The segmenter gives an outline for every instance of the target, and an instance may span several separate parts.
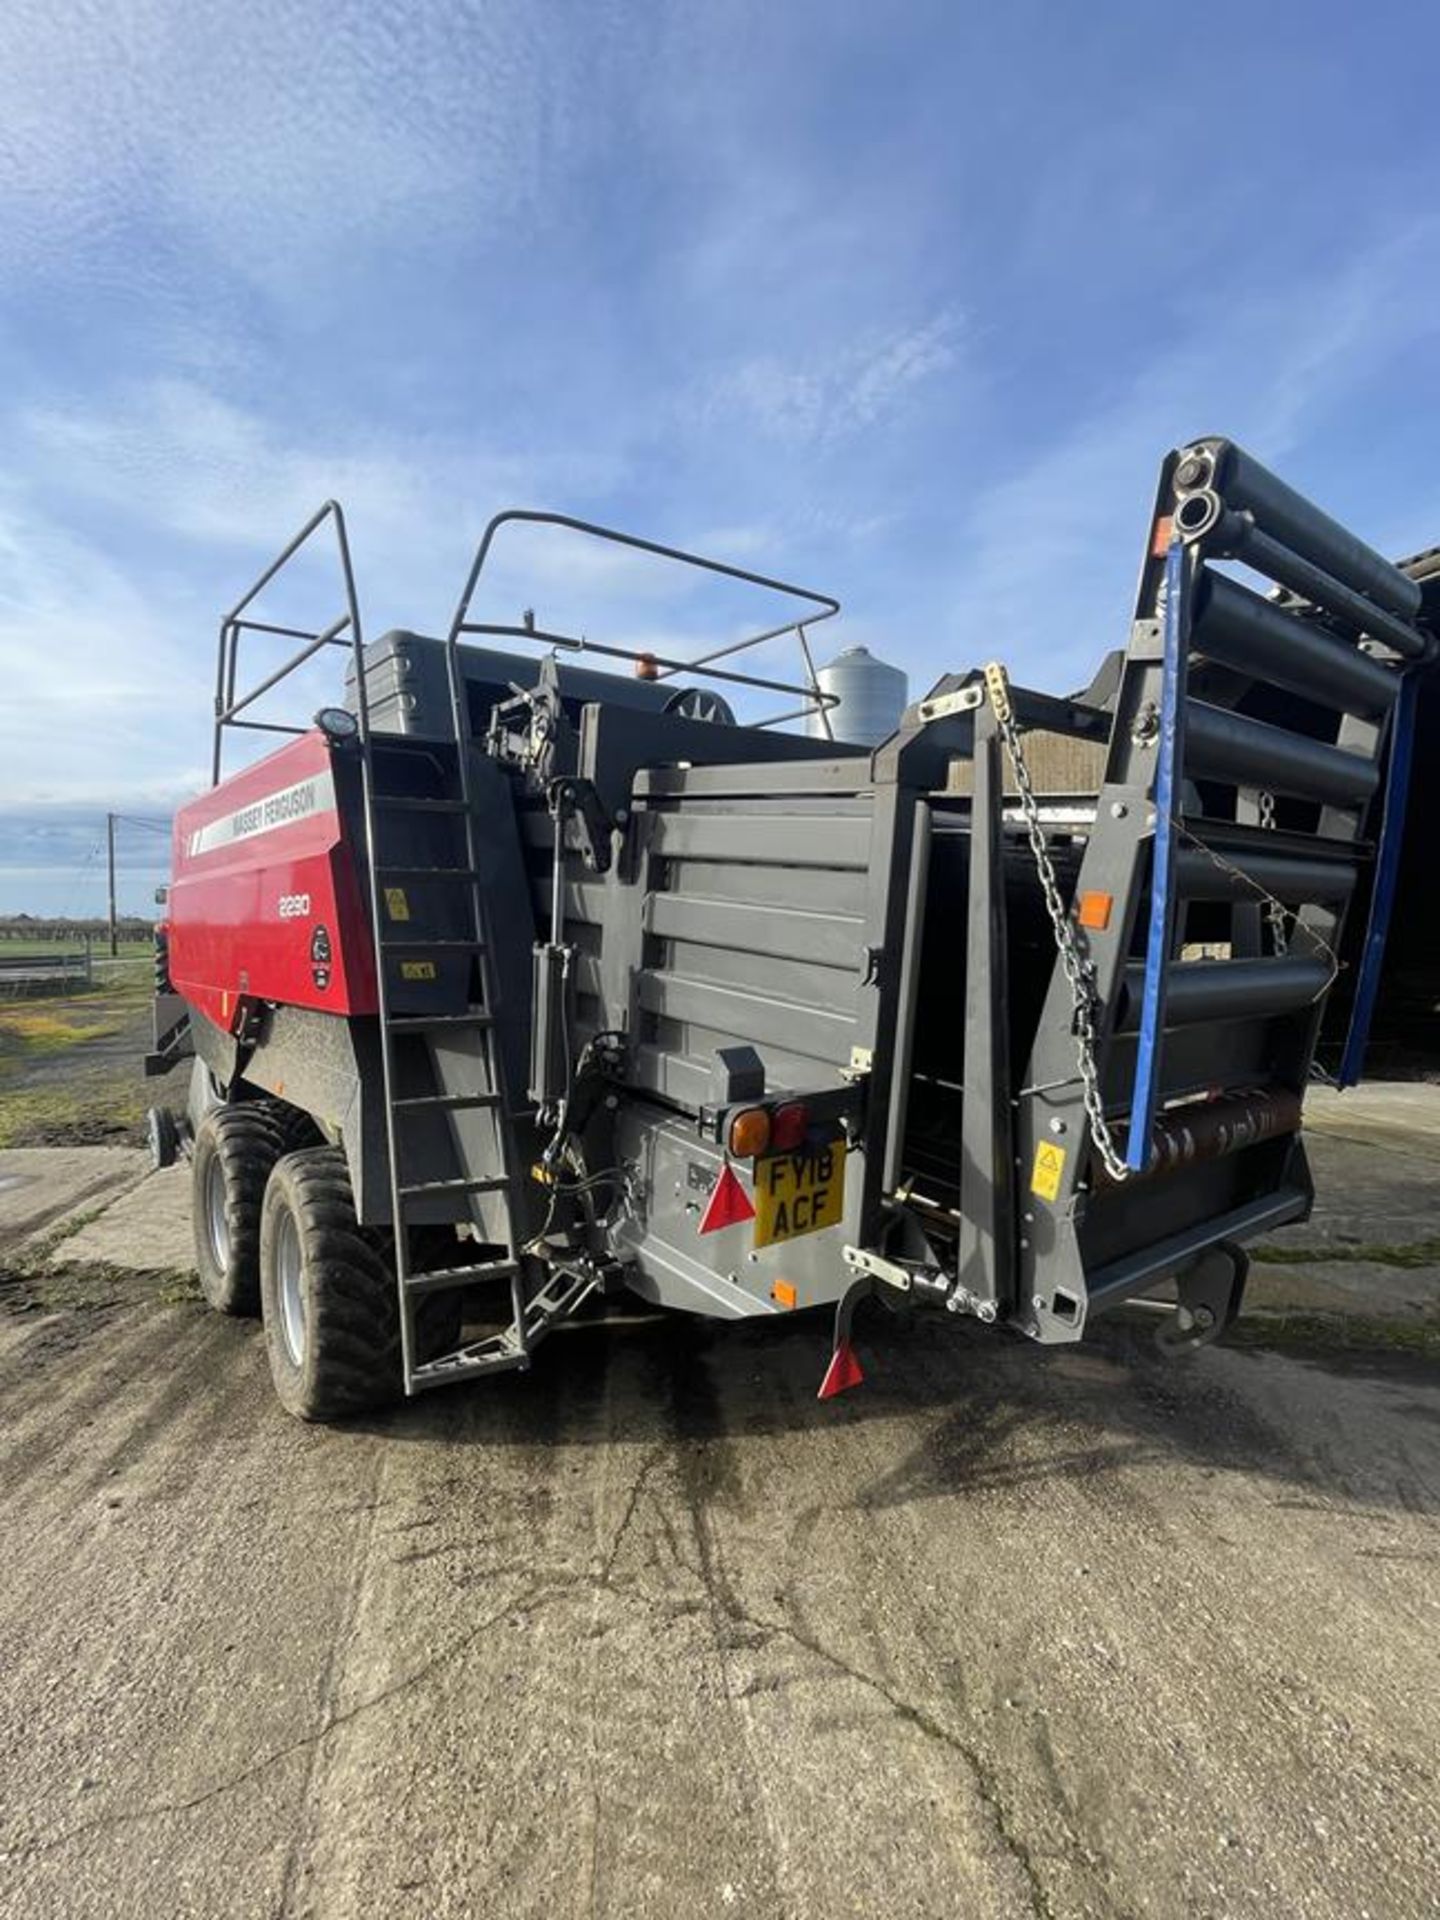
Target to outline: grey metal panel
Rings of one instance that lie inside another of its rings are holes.
[[[862,926],[865,902],[865,874],[840,868],[772,867],[689,860],[670,865],[671,893],[688,898],[735,902],[767,909],[779,908],[850,919]]]
[[[780,798],[755,794],[705,794],[684,796],[678,807],[671,802],[645,809],[658,819],[681,811],[689,819],[721,817],[785,821],[810,819],[841,820],[848,818],[869,818],[873,810],[874,796],[869,792],[855,792],[847,789],[835,794],[803,794]]]
[[[589,995],[603,1004],[604,992],[602,962],[599,956],[580,951],[572,957],[571,970],[576,992],[580,994]],[[573,933],[574,928],[567,928],[567,932]]]
[[[823,764],[834,759],[833,749],[798,735],[700,721],[672,713],[640,713],[608,702],[586,706],[580,716],[579,774],[594,783],[603,805],[612,815],[632,798],[639,768],[658,763],[684,770],[719,764],[726,768],[758,762],[767,777],[779,762],[814,761]]]
[[[567,931],[579,926],[604,927],[606,891],[603,881],[578,881],[567,879],[562,890],[562,910]],[[539,921],[548,921],[551,905],[551,886],[549,875],[531,871],[529,888],[532,910]]]
[[[702,816],[683,811],[655,814],[653,852],[665,858],[695,858],[792,866],[815,865],[846,869],[863,869],[867,864],[869,819],[796,814],[721,814]]]
[[[737,1035],[668,1021],[658,1021],[656,1039],[643,1041],[633,1050],[630,1083],[696,1111],[713,1100],[711,1065],[715,1049],[735,1043]],[[790,1091],[818,1091],[841,1085],[844,1075],[841,1065],[768,1045],[762,1051],[767,1095]]]
[[[770,999],[764,995],[648,971],[638,981],[639,1004],[648,1012],[696,1024],[755,1043],[762,1051],[768,1046],[795,1048],[818,1059],[840,1063],[848,1060],[855,1023],[851,1017]]]
[[[1222,1239],[1246,1240],[1307,1215],[1312,1197],[1306,1188],[1286,1187],[1263,1195],[1218,1218],[1213,1216],[1175,1235],[1148,1244],[1091,1272],[1088,1279],[1089,1312],[1104,1311],[1175,1271],[1203,1249]]]
[[[757,956],[782,957],[801,955],[815,965],[854,970],[861,952],[861,922],[774,906],[763,907],[696,897],[683,893],[651,894],[646,905],[646,930],[656,935],[703,947],[730,948]]]
[[[631,1170],[632,1190],[638,1203],[614,1233],[614,1251],[626,1265],[627,1284],[644,1299],[716,1317],[739,1318],[785,1311],[771,1297],[775,1280],[783,1279],[796,1290],[798,1308],[834,1305],[853,1279],[842,1257],[842,1248],[856,1237],[864,1155],[852,1153],[846,1166],[844,1216],[838,1225],[767,1247],[755,1247],[753,1225],[749,1220],[702,1237],[697,1230],[710,1185],[720,1172],[723,1158],[716,1144],[702,1141],[688,1123],[646,1111],[643,1103],[626,1102],[617,1120],[617,1150]],[[754,1169],[742,1163],[737,1173],[749,1187]]]
[[[925,800],[914,802],[913,856],[908,885],[895,1024],[896,1032],[890,1109],[887,1121],[882,1181],[886,1193],[894,1190],[901,1181],[924,948],[926,911],[929,889],[933,807]]]
[[[692,797],[710,796],[771,798],[778,795],[819,794],[832,795],[849,791],[858,793],[870,784],[868,754],[834,760],[819,759],[799,762],[773,762],[757,766],[671,767],[643,768],[635,775],[634,790],[635,798]]]
[[[641,1042],[632,1052],[628,1076],[629,1085],[696,1112],[710,1100],[712,1081],[709,1065],[705,1061],[690,1057],[666,1045]]]
[[[650,970],[668,977],[725,986],[773,1000],[854,1017],[854,992],[864,974],[858,950],[852,949],[849,967],[820,964],[791,955],[762,957],[747,950],[671,942],[663,965]]]

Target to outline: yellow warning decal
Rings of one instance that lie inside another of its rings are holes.
[[[1048,1141],[1040,1141],[1036,1146],[1030,1186],[1031,1193],[1052,1203],[1057,1198],[1066,1160],[1066,1149]]]
[[[402,961],[400,968],[402,979],[409,981],[434,981],[438,975],[434,961]]]
[[[387,915],[393,921],[408,921],[411,917],[405,889],[386,887],[384,893]]]

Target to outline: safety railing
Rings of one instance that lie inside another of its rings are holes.
[[[656,680],[680,673],[800,698],[801,706],[750,724],[766,728],[794,719],[818,716],[827,737],[834,738],[828,715],[839,698],[820,689],[806,630],[840,612],[840,603],[832,597],[728,563],[563,514],[511,508],[495,515],[484,530],[447,638],[453,690],[456,685],[457,648],[465,635],[526,641],[562,651],[630,661],[641,678]],[[813,611],[690,659],[678,659],[541,628],[529,620],[516,624],[470,620],[470,609],[500,529],[516,524],[560,529],[806,603]],[[792,634],[796,637],[806,676],[804,685],[737,671],[714,664]]]
[[[718,560],[562,514],[510,508],[496,515],[485,528],[447,637],[453,688],[456,650],[465,635],[525,641],[560,651],[628,661],[647,679],[664,679],[680,673],[795,697],[802,704],[751,724],[764,728],[816,715],[827,737],[834,738],[828,715],[839,699],[819,686],[807,630],[841,611],[833,597]],[[678,659],[546,629],[529,619],[516,623],[471,621],[469,612],[499,529],[512,523],[557,528],[803,602],[809,611],[692,659]],[[221,779],[225,733],[231,729],[297,736],[307,729],[273,720],[243,717],[268,693],[325,648],[338,645],[352,653],[360,734],[368,739],[363,638],[355,579],[343,510],[333,499],[323,504],[220,621],[215,693],[212,781]],[[333,529],[344,600],[342,612],[325,627],[310,629],[257,619],[249,612],[267,587],[327,525]],[[795,637],[804,669],[803,683],[733,670],[716,664],[789,635]],[[299,649],[243,693],[238,690],[242,641],[249,634],[301,641]]]
[[[353,653],[359,722],[362,738],[368,736],[368,717],[364,698],[363,639],[356,587],[343,511],[337,501],[326,501],[226,614],[220,622],[214,709],[215,717],[212,759],[212,783],[220,783],[226,729],[233,729],[295,736],[307,729],[274,721],[238,717],[324,648],[337,645]],[[344,611],[327,626],[312,630],[249,618],[247,613],[267,587],[328,522],[333,526],[344,597]],[[242,635],[249,634],[287,637],[304,642],[300,649],[244,694],[237,693]]]

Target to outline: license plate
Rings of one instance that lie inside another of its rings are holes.
[[[839,1224],[843,1211],[846,1145],[841,1139],[791,1153],[768,1155],[755,1161],[755,1246],[766,1246]]]

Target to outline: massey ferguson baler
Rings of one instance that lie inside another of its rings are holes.
[[[207,1298],[224,1312],[262,1312],[277,1391],[291,1412],[325,1420],[420,1389],[528,1364],[542,1338],[594,1296],[625,1289],[657,1304],[729,1319],[831,1308],[836,1332],[823,1394],[859,1379],[849,1324],[860,1299],[961,1316],[1046,1344],[1078,1341],[1094,1314],[1142,1296],[1165,1306],[1161,1342],[1177,1349],[1215,1337],[1239,1310],[1251,1238],[1306,1214],[1312,1199],[1300,1114],[1349,906],[1363,917],[1344,1075],[1357,1071],[1394,889],[1417,676],[1433,653],[1434,593],[1314,508],[1228,441],[1202,440],[1166,457],[1148,530],[1130,640],[1083,695],[1063,699],[1013,686],[1000,666],[943,677],[874,751],[734,721],[724,700],[675,673],[795,695],[823,714],[806,628],[837,609],[826,597],[559,516],[507,512],[490,523],[446,638],[396,632],[364,644],[340,508],[327,504],[221,625],[213,788],[177,818],[154,1068],[194,1049],[190,1107],[197,1260]],[[517,520],[611,542],[794,598],[802,687],[738,671],[734,643],[690,664],[471,615],[494,542]],[[346,698],[266,758],[222,780],[222,746],[287,670],[332,644],[348,650]],[[300,546],[324,530],[335,533],[346,603],[330,628],[308,635],[255,618],[256,599]],[[242,639],[258,630],[303,640],[298,657],[247,694],[237,690]],[[574,665],[583,652],[624,659],[636,677]]]

